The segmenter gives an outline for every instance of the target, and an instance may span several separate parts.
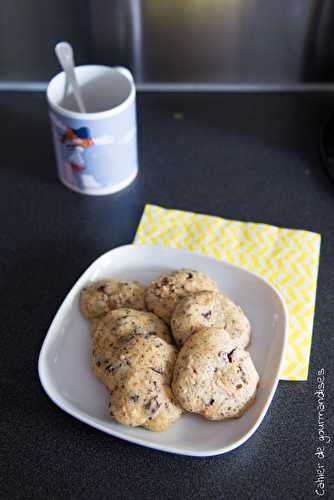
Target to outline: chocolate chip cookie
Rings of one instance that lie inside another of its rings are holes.
[[[144,298],[145,290],[143,286],[138,281],[129,281],[109,279],[104,279],[89,284],[81,290],[80,303],[81,311],[86,318],[90,320],[102,317],[112,310],[125,307],[140,310],[146,310]]]
[[[92,339],[95,346],[99,346],[100,350],[109,349],[117,338],[132,333],[138,333],[155,335],[163,339],[168,343],[172,343],[172,338],[168,326],[162,320],[152,313],[146,311],[142,311],[126,308],[121,308],[108,312],[105,316],[100,319],[92,321],[91,328]]]
[[[160,390],[164,398],[164,402],[155,416],[148,418],[143,425],[146,429],[156,432],[161,432],[166,430],[178,420],[181,416],[183,412],[181,407],[175,398],[169,385],[163,384]]]
[[[117,421],[125,425],[132,426],[142,426],[150,430],[160,432],[166,430],[181,417],[182,410],[178,403],[175,401],[169,386],[163,383],[163,379],[157,374],[144,369],[140,369],[135,372],[131,372],[121,383],[115,391],[113,392],[109,406],[110,413]]]
[[[161,318],[169,325],[171,317],[178,303],[186,296],[192,293],[206,290],[213,291],[218,291],[217,284],[210,278],[203,273],[187,269],[183,269],[172,272],[163,274],[151,283],[146,289],[145,298],[147,309]]]
[[[240,417],[244,412],[254,401],[259,378],[249,353],[239,348],[229,334],[220,327],[212,327],[205,330],[201,330],[189,337],[179,352],[175,367],[172,385],[173,392],[178,401],[185,410],[202,415],[209,420],[222,420]]]
[[[203,291],[188,296],[182,299],[175,308],[171,321],[171,328],[173,336],[178,345],[182,345],[187,339],[191,335],[202,329],[214,326],[224,325],[224,315],[222,309],[220,296],[217,292]]]
[[[94,373],[99,380],[104,383],[111,393],[112,393],[119,384],[120,380],[124,379],[130,371],[135,372],[140,369],[162,376],[168,384],[171,380],[176,357],[176,348],[155,335],[135,333],[131,333],[118,338],[109,350],[101,351],[98,349],[93,349],[92,358],[92,368]]]
[[[244,348],[249,344],[251,331],[250,323],[240,307],[233,303],[230,299],[223,295],[213,292],[204,291],[196,294],[192,294],[182,299],[175,309],[171,321],[171,330],[176,341],[180,346],[186,341],[188,337],[199,330],[213,326],[222,326],[230,335],[238,347]]]

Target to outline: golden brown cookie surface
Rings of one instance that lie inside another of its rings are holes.
[[[104,383],[112,394],[119,382],[127,376],[129,372],[140,370],[144,370],[161,375],[165,378],[166,382],[170,383],[176,358],[176,348],[155,335],[147,334],[131,333],[118,338],[110,350],[103,351],[93,350],[92,361],[92,367],[95,374],[100,381]]]
[[[224,316],[222,311],[220,295],[216,292],[206,291],[202,291],[188,296],[182,299],[176,307],[172,316],[171,323],[171,327],[172,333],[178,345],[182,345],[187,339],[191,335],[202,329],[214,326],[224,325]]]
[[[169,325],[171,317],[178,303],[186,296],[192,293],[207,290],[218,291],[217,284],[210,278],[203,273],[188,269],[183,269],[176,271],[162,274],[147,287],[145,294],[145,298],[147,309],[151,311],[164,320]]]
[[[110,343],[119,337],[133,333],[151,334],[160,337],[168,343],[172,343],[172,338],[168,326],[162,320],[152,313],[146,311],[142,311],[126,308],[121,308],[108,312],[102,319],[93,321],[91,327],[92,338],[95,344],[99,345],[100,349],[106,349],[111,347]]]
[[[157,374],[149,370],[143,369],[128,374],[112,395],[109,407],[111,415],[119,422],[125,425],[134,426],[142,426],[150,430],[158,432],[166,430],[181,417],[182,410],[178,403],[174,400],[170,387],[164,383],[163,378]]]
[[[222,327],[212,327],[205,330],[201,330],[189,337],[179,352],[175,366],[172,387],[175,396],[183,408],[194,413],[198,413],[211,420],[221,420],[239,417],[249,406],[254,400],[259,377],[252,361],[249,353],[237,347],[235,342]]]
[[[80,305],[82,313],[87,319],[92,320],[96,318],[100,318],[107,314],[110,310],[127,307],[138,310],[146,310],[144,298],[145,290],[141,284],[135,281],[131,281],[108,279],[104,279],[89,284],[82,289],[80,297]]]
[[[242,310],[240,306],[237,305],[230,299],[224,295],[221,294],[220,296],[222,312],[224,317],[224,328],[230,335],[235,342],[238,347],[243,348],[247,347],[250,342],[251,332],[251,328],[250,323],[248,319]]]

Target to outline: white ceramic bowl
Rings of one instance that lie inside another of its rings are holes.
[[[283,301],[277,291],[263,279],[247,271],[214,259],[176,250],[146,246],[128,245],[113,250],[100,257],[87,269],[68,294],[53,320],[41,349],[38,368],[41,382],[49,397],[62,409],[78,419],[111,435],[145,446],[173,453],[196,456],[210,456],[230,451],[245,442],[257,429],[269,407],[278,383],[287,334],[287,312]],[[192,268],[206,273],[217,281],[221,291],[243,308],[252,325],[252,341],[249,349],[260,376],[260,381],[255,403],[241,418],[220,422],[211,422],[199,416],[185,414],[168,432],[156,433],[140,428],[125,427],[111,419],[107,412],[108,392],[94,377],[90,368],[90,339],[88,322],[82,316],[79,309],[79,296],[81,288],[89,281],[107,277],[135,279],[147,284],[160,273],[185,267]]]

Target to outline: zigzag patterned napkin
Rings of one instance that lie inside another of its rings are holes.
[[[146,205],[135,239],[135,243],[155,245],[185,249],[224,260],[254,272],[264,277],[278,289],[284,298],[289,312],[289,333],[288,342],[281,379],[288,380],[307,380],[311,345],[317,280],[321,238],[319,234],[301,230],[286,229],[264,224],[248,223],[223,219],[218,217],[166,209],[156,206]]]

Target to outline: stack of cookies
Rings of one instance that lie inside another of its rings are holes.
[[[158,276],[146,289],[139,282],[108,279],[90,283],[82,290],[80,301],[82,313],[91,323],[92,353],[92,368],[95,375],[108,389],[111,396],[109,407],[110,415],[123,425],[142,426],[153,431],[164,431],[180,418],[184,410],[202,415],[211,420],[221,420],[240,416],[254,400],[259,378],[249,353],[245,349],[250,341],[250,323],[240,308],[225,296],[220,294],[216,283],[206,275],[197,271],[183,269]]]

